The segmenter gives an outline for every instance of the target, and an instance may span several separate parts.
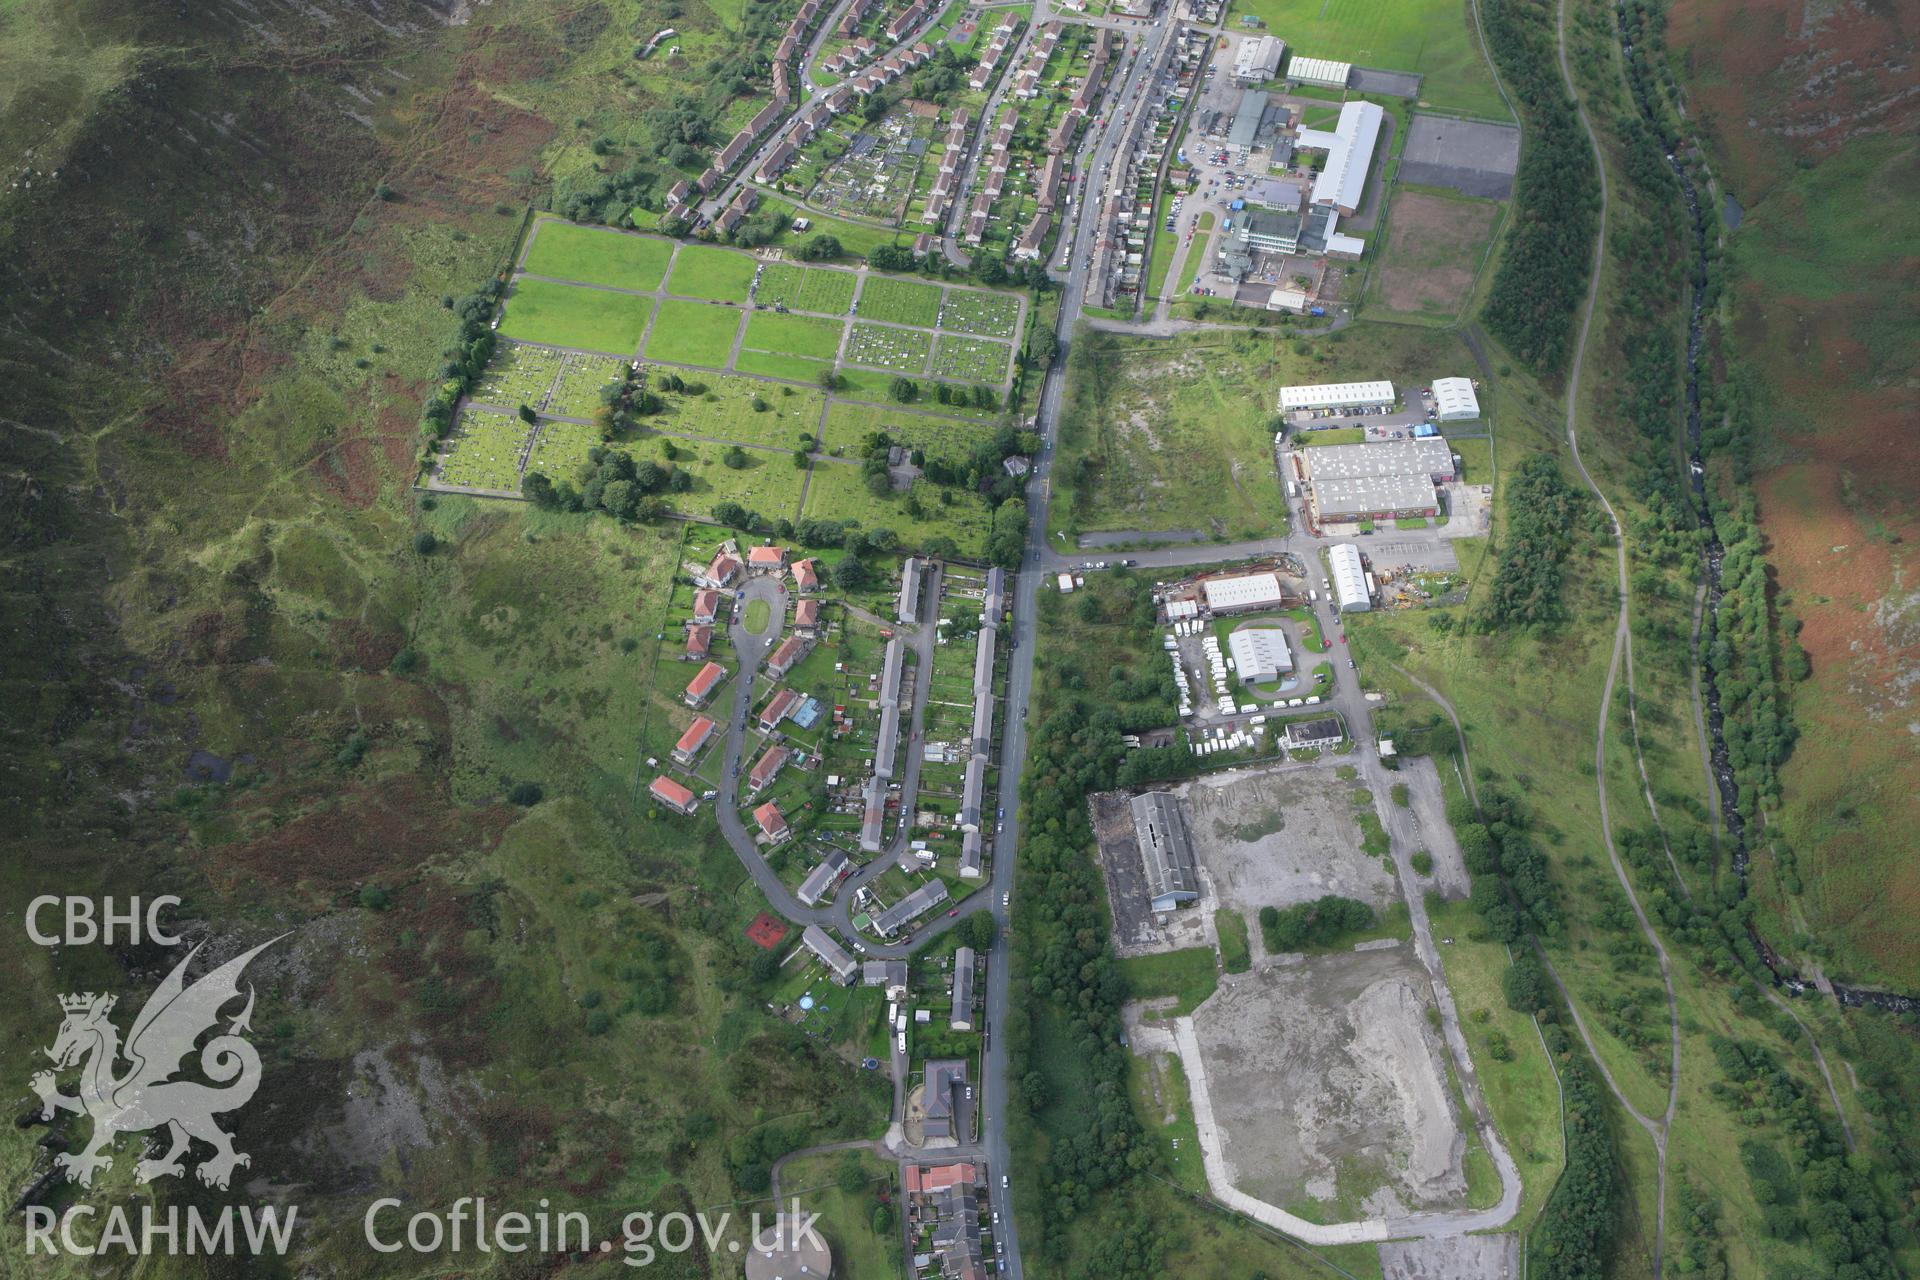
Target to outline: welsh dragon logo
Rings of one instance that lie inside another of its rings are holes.
[[[239,978],[249,962],[277,938],[224,963],[189,986],[183,975],[201,948],[196,945],[159,986],[135,1019],[124,1046],[109,1016],[118,998],[89,992],[61,997],[64,1019],[54,1045],[45,1051],[59,1072],[78,1065],[81,1074],[75,1096],[59,1093],[55,1070],[37,1072],[31,1086],[43,1102],[42,1119],[51,1120],[61,1110],[91,1119],[91,1138],[83,1151],[57,1155],[56,1164],[70,1180],[89,1187],[96,1173],[111,1168],[114,1158],[108,1153],[121,1134],[166,1129],[171,1145],[161,1157],[140,1160],[135,1172],[140,1183],[182,1174],[193,1139],[215,1149],[194,1171],[210,1187],[227,1189],[235,1168],[251,1164],[213,1117],[240,1108],[253,1097],[262,1075],[259,1055],[241,1033],[249,1030],[255,995],[248,985],[245,1007],[199,1050],[199,1069],[215,1085],[172,1079],[205,1031],[217,1028],[221,1009],[240,996]]]

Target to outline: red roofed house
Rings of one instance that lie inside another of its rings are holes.
[[[716,728],[716,722],[703,715],[697,717],[679,739],[672,753],[675,760],[683,764],[690,764],[709,740]]]
[[[686,787],[662,774],[652,782],[649,789],[651,795],[662,803],[682,814],[691,814],[697,809],[697,803],[693,792]]]
[[[818,630],[821,611],[821,602],[816,599],[799,601],[795,607],[794,624],[797,629]]]
[[[820,590],[820,579],[816,561],[810,558],[795,561],[790,567],[796,584],[796,589],[802,593]]]
[[[758,720],[758,727],[764,732],[772,732],[801,702],[801,695],[790,689],[780,689],[760,713]]]
[[[930,1166],[908,1165],[904,1169],[906,1191],[910,1194],[929,1194],[958,1185],[972,1186],[976,1179],[976,1167],[970,1163],[957,1163],[948,1165]]]
[[[776,804],[770,801],[755,808],[753,815],[763,834],[768,840],[776,842],[785,838],[788,833],[788,826],[781,812]]]
[[[705,624],[688,628],[686,644],[683,660],[705,660],[708,656],[710,648],[713,628]]]
[[[804,657],[808,647],[805,640],[797,636],[792,636],[782,641],[768,660],[767,665],[769,672],[777,677],[783,676]]]
[[[739,577],[742,567],[740,560],[729,552],[722,550],[716,553],[705,573],[704,580],[708,586],[717,588],[729,586]]]
[[[693,607],[693,621],[697,624],[709,624],[715,621],[721,604],[722,596],[720,590],[704,589],[695,591]]]
[[[767,545],[752,547],[748,553],[748,564],[751,569],[758,571],[762,570],[777,571],[785,567],[787,562],[787,552],[785,548]]]
[[[714,662],[708,662],[687,686],[682,699],[689,705],[697,708],[705,704],[713,692],[724,679],[727,673],[726,668]]]
[[[749,774],[749,793],[756,793],[768,786],[786,762],[790,754],[786,747],[777,745],[768,749],[754,765]]]

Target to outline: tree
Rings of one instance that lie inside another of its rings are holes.
[[[836,260],[844,256],[844,250],[840,241],[834,236],[827,233],[813,237],[801,244],[796,251],[796,256],[805,261],[819,262]]]
[[[850,592],[858,591],[866,587],[870,579],[870,572],[864,562],[857,557],[849,555],[844,558],[835,566],[833,574],[836,586],[843,591]]]
[[[990,949],[997,936],[998,930],[997,925],[990,911],[981,910],[970,915],[964,923],[964,932],[969,944],[977,950],[983,952]]]
[[[744,449],[737,445],[732,445],[722,455],[723,465],[730,469],[737,470],[744,469],[748,464],[749,459]]]
[[[808,450],[803,448],[794,450],[792,456],[793,464],[796,470],[804,470],[809,466],[810,456]]]
[[[630,521],[634,517],[641,494],[634,481],[616,480],[605,485],[602,492],[601,505],[608,514],[619,520]]]
[[[836,1186],[844,1193],[851,1195],[859,1193],[866,1185],[869,1180],[863,1169],[860,1159],[856,1154],[849,1153],[838,1162],[834,1176]]]
[[[510,790],[507,797],[510,802],[521,807],[531,807],[540,803],[544,796],[543,788],[539,784],[529,781],[523,781],[515,784]]]
[[[532,408],[523,403],[518,408],[518,416],[524,422],[530,425],[537,423],[537,414]]]
[[[816,380],[823,389],[830,392],[838,390],[841,382],[840,376],[833,369],[825,369],[818,375]]]
[[[436,550],[438,543],[434,535],[428,531],[421,531],[414,539],[414,548],[419,554],[430,555]]]
[[[912,403],[918,396],[919,392],[917,384],[911,379],[903,376],[896,376],[890,381],[888,391],[890,398],[899,403]]]
[[[879,471],[869,474],[866,478],[866,486],[870,494],[876,497],[885,497],[891,493],[891,481],[886,471]]]
[[[1514,952],[1514,958],[1502,976],[1502,989],[1509,1007],[1518,1012],[1535,1015],[1549,1006],[1549,985],[1543,969],[1531,949],[1523,947]]]

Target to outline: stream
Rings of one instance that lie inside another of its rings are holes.
[[[1706,535],[1702,552],[1706,576],[1708,616],[1717,624],[1722,600],[1723,547],[1714,528],[1706,496],[1701,414],[1700,375],[1704,301],[1708,277],[1709,228],[1695,184],[1675,149],[1664,155],[1683,195],[1692,232],[1684,398],[1686,407],[1689,483],[1696,519]],[[1750,865],[1745,820],[1738,803],[1738,789],[1724,735],[1724,720],[1718,675],[1704,653],[1699,656],[1711,763],[1735,873],[1745,880]],[[1624,27],[1624,8],[1615,4],[1616,29],[1627,68],[1627,79],[1638,110],[1665,148],[1678,148],[1680,140],[1668,137],[1648,99],[1642,65]],[[1920,997],[1834,983],[1831,990],[1842,1005],[1878,1008],[1895,1012],[1920,1012]],[[1756,949],[1780,986],[1798,996],[1810,987],[1766,941],[1749,920],[1748,931]]]

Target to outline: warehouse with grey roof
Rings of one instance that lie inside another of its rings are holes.
[[[1198,898],[1199,892],[1196,858],[1190,833],[1176,797],[1168,792],[1152,792],[1134,797],[1131,802],[1132,818],[1146,873],[1148,894],[1154,912],[1168,911]]]

